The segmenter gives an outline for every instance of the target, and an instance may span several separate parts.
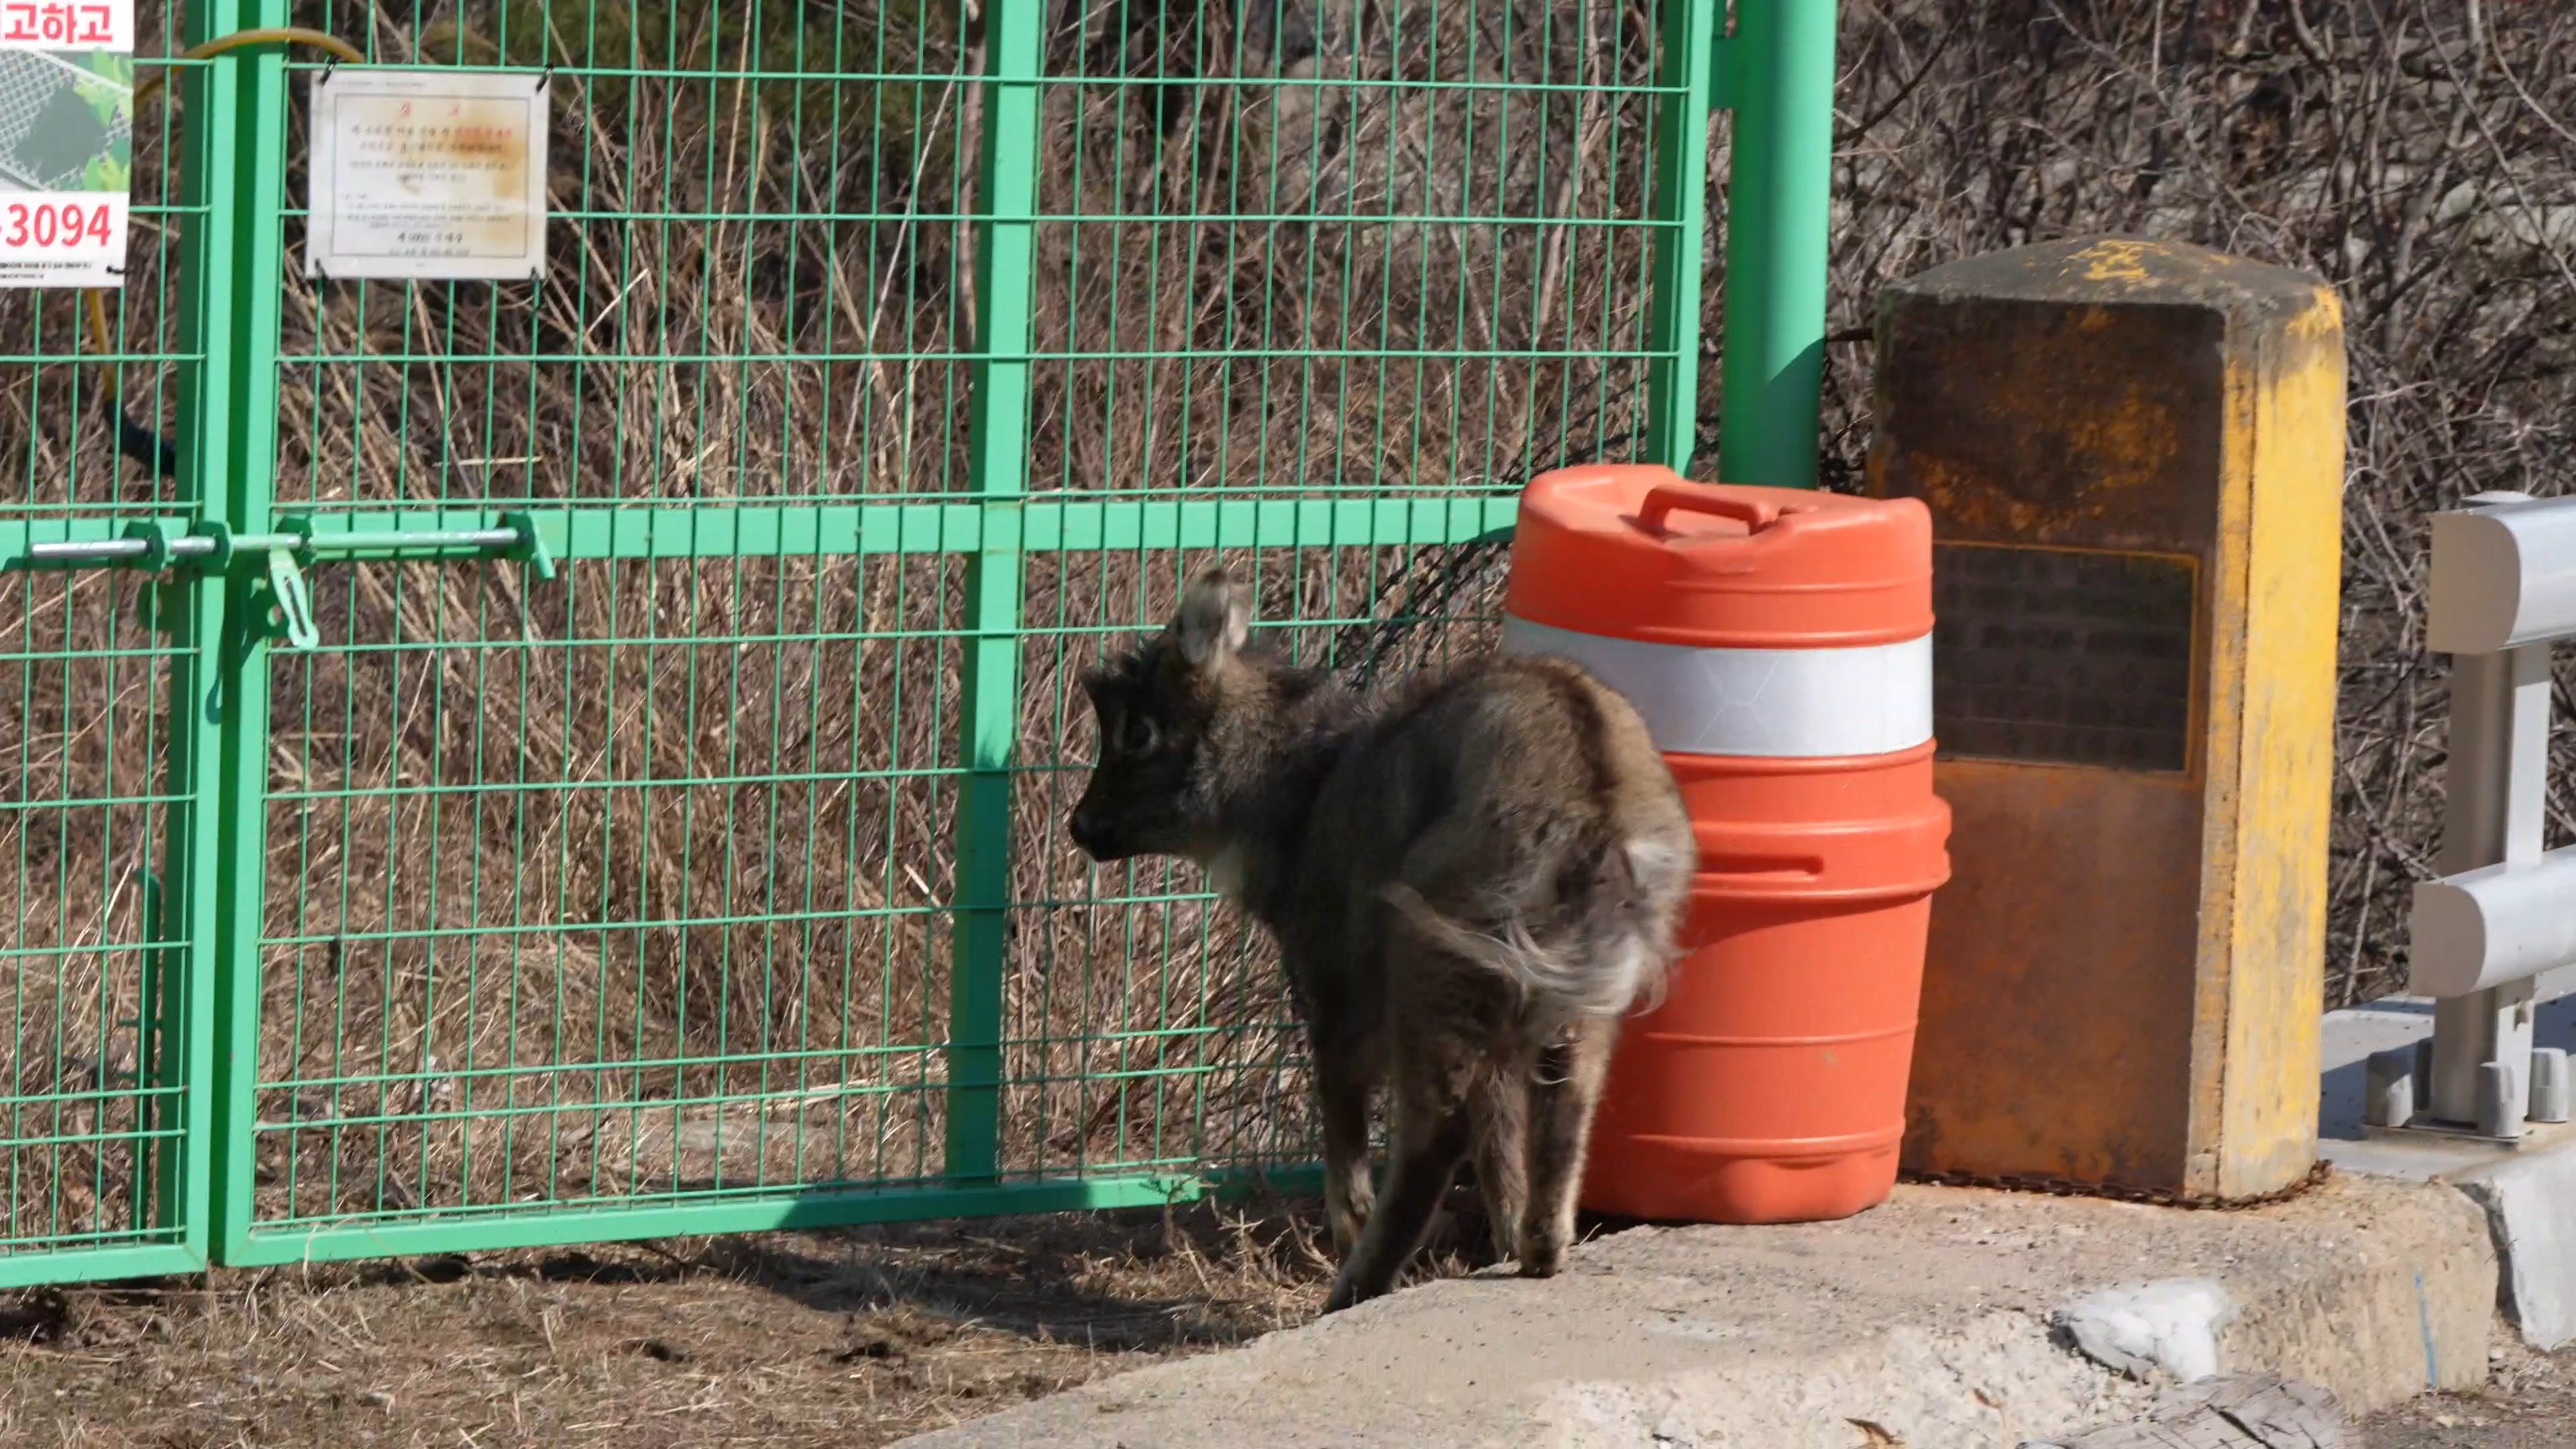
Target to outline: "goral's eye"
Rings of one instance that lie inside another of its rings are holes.
[[[1139,755],[1151,752],[1157,741],[1158,733],[1151,719],[1139,714],[1130,714],[1124,720],[1120,730],[1118,744],[1122,753]]]

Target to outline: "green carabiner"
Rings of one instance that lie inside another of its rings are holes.
[[[267,551],[268,602],[275,615],[266,632],[273,638],[282,638],[291,648],[314,648],[320,639],[311,611],[307,583],[292,550],[277,548]]]

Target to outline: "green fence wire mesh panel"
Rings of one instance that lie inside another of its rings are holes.
[[[937,556],[682,559],[591,564],[535,590],[507,572],[424,565],[356,565],[325,581],[316,612],[335,642],[276,664],[267,813],[272,886],[263,936],[258,1200],[262,1227],[373,1223],[551,1207],[698,1203],[825,1182],[924,1183],[938,1179],[946,836],[953,806],[956,567]]]
[[[304,282],[300,176],[289,170],[276,240],[284,278],[275,505],[329,527],[388,510],[550,510],[569,563],[551,584],[503,566],[401,561],[350,566],[316,591],[325,648],[272,660],[255,1122],[246,1255],[352,1252],[514,1216],[545,1215],[542,1236],[613,1234],[654,1222],[751,1222],[818,1187],[932,1188],[949,1178],[943,1138],[965,567],[946,538],[863,552],[870,508],[968,489],[959,418],[972,384],[960,249],[975,83],[957,11],[681,4],[644,10],[565,4],[417,12],[393,35],[346,5],[296,6],[296,24],[360,35],[388,62],[552,70],[554,265],[542,284]],[[659,520],[621,543],[611,513]]]
[[[1696,443],[1700,193],[1718,1],[1258,0],[1204,6],[883,0],[357,6],[346,0],[205,0],[190,37],[302,25],[406,69],[546,71],[552,145],[547,276],[532,283],[332,281],[303,275],[307,87],[329,61],[269,46],[188,66],[189,149],[221,183],[200,211],[167,201],[168,110],[138,121],[145,237],[101,355],[63,293],[0,293],[1,428],[25,481],[0,501],[6,555],[41,537],[111,538],[133,518],[317,540],[395,529],[531,530],[559,571],[431,548],[308,549],[313,647],[251,638],[267,607],[256,562],[171,574],[147,629],[135,572],[11,572],[0,740],[19,766],[1,809],[20,908],[0,969],[12,1026],[0,1280],[90,1272],[62,1254],[121,1244],[239,1264],[907,1217],[1163,1202],[1311,1158],[1300,1040],[1262,941],[1183,867],[1089,867],[1061,834],[1094,744],[1074,677],[1103,650],[1161,622],[1188,573],[1222,559],[1252,582],[1271,639],[1365,679],[1487,647],[1514,491],[1536,469],[1579,459],[1687,459]],[[118,453],[96,390],[113,377],[133,415],[181,441],[177,478]]]
[[[156,612],[139,575],[0,572],[0,932],[0,1284],[185,1267],[201,1259],[203,1236],[189,1181],[204,1165],[189,1130],[203,1094],[188,991],[200,967],[186,897],[187,833],[201,823],[192,759],[202,728],[183,700],[197,684],[187,602]],[[197,361],[183,332],[179,237],[203,212],[178,199],[176,125],[166,108],[136,118],[133,230],[125,289],[96,298],[71,290],[0,290],[0,557],[19,558],[31,541],[189,511],[180,480],[166,474],[148,440],[120,455],[118,405],[142,430],[172,431]],[[19,187],[47,182],[45,107],[78,98],[45,90],[42,57],[0,69],[0,139]],[[179,48],[175,20],[154,14],[138,25],[138,54],[165,57]]]
[[[1037,193],[1030,482],[1042,492],[1122,500],[1347,500],[1420,504],[1506,500],[1536,463],[1638,453],[1651,342],[1641,286],[1662,221],[1651,200],[1658,41],[1629,7],[1519,0],[1367,7],[1326,2],[1205,9],[1182,23],[1117,6],[1066,15],[1047,35]],[[1188,540],[1105,539],[1029,561],[1020,735],[1030,759],[1017,799],[1007,999],[1006,1167],[1014,1173],[1198,1172],[1303,1163],[1313,1152],[1299,1039],[1273,963],[1238,914],[1217,908],[1195,869],[1163,863],[1091,869],[1061,830],[1094,744],[1074,676],[1103,649],[1163,620],[1186,573],[1223,558],[1253,585],[1267,631],[1294,654],[1355,669],[1403,667],[1482,643],[1487,586],[1432,601],[1438,580],[1488,586],[1491,555],[1380,531],[1376,517],[1352,527],[1264,537],[1255,529]]]
[[[1182,871],[1083,869],[1057,827],[1088,745],[1071,680],[1106,641],[1159,620],[1183,568],[1237,556],[1297,650],[1344,663],[1411,664],[1477,639],[1481,553],[1533,464],[1640,451],[1655,338],[1639,284],[1653,263],[1657,40],[1628,8],[1515,0],[1397,8],[1049,9],[1021,0],[970,24],[955,6],[464,7],[387,28],[330,3],[285,15],[409,65],[551,69],[556,266],[540,284],[305,282],[299,173],[288,164],[270,248],[281,279],[273,511],[328,528],[537,511],[567,566],[550,584],[498,565],[422,560],[346,565],[316,585],[322,647],[269,658],[251,1152],[231,1165],[235,1261],[1013,1205],[1157,1200],[1226,1170],[1298,1164],[1311,1154],[1285,1001],[1255,942]],[[1426,577],[1468,584],[1424,610]]]

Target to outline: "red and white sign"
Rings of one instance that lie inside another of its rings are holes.
[[[132,0],[0,0],[0,98],[36,112],[35,130],[11,137],[0,148],[0,287],[121,287],[127,254],[134,68],[135,18]]]
[[[129,199],[123,194],[103,192],[0,192],[0,260],[67,263],[122,262]]]
[[[129,197],[122,192],[17,192],[0,190],[0,287],[122,287],[127,249]]]

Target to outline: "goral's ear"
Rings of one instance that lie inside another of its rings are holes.
[[[1204,672],[1218,668],[1241,650],[1247,640],[1251,617],[1250,600],[1234,585],[1225,569],[1217,566],[1202,573],[1188,585],[1172,626],[1183,658],[1194,669]]]

